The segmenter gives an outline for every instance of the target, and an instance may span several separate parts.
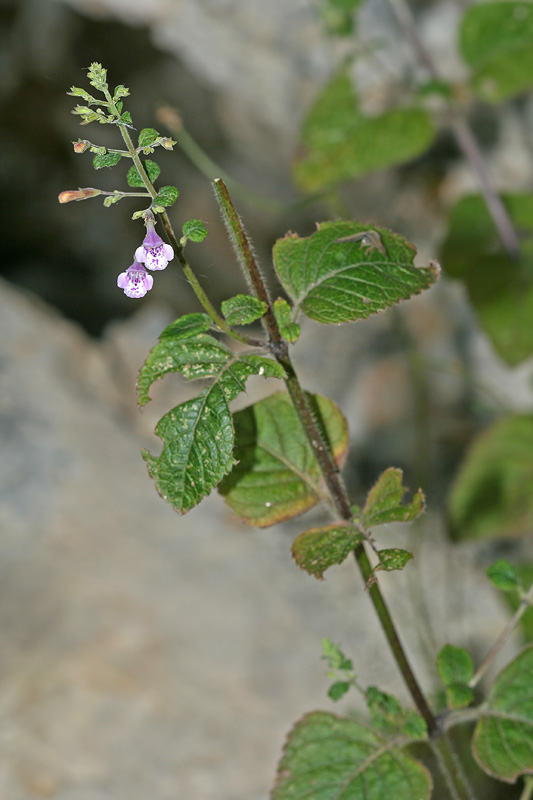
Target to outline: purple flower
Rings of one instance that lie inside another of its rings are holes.
[[[144,264],[149,270],[160,270],[165,269],[169,261],[173,259],[174,255],[173,248],[164,242],[154,229],[154,223],[148,219],[147,224],[148,231],[141,246],[135,252],[135,260]]]
[[[147,273],[145,267],[135,259],[133,264],[124,272],[119,275],[117,279],[117,284],[120,288],[124,289],[124,293],[131,298],[142,298],[153,287],[153,277]]]

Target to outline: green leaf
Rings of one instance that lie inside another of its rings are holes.
[[[342,718],[326,712],[315,711],[303,717],[295,726],[289,736],[278,769],[277,780],[270,800],[335,800],[342,797],[351,800],[383,800],[388,797],[397,800],[429,800],[432,787],[430,775],[424,766],[398,748],[384,742],[382,738],[371,730],[350,719]]]
[[[111,167],[115,165],[120,161],[121,157],[120,153],[108,153],[103,154],[95,155],[93,159],[93,167],[97,170],[106,167]]]
[[[449,495],[448,512],[451,532],[456,539],[472,539],[510,537],[529,534],[533,526],[533,415],[514,415],[496,422],[475,440],[460,468]]]
[[[347,658],[338,646],[330,639],[326,637],[322,639],[322,657],[327,660],[330,669],[335,670],[349,671],[353,670],[353,664],[351,660]]]
[[[184,237],[194,242],[199,243],[204,240],[208,233],[204,223],[200,220],[196,219],[192,219],[185,222],[182,229]]]
[[[339,700],[349,691],[351,684],[345,681],[335,681],[329,688],[327,694],[329,698],[335,702]]]
[[[122,113],[118,121],[117,120],[117,124],[123,124],[130,125],[132,124],[132,120],[131,115],[129,111],[125,111],[127,112]]]
[[[283,393],[276,393],[234,415],[236,438],[235,457],[239,463],[219,488],[227,503],[239,517],[249,524],[259,527],[266,527],[294,517],[315,506],[324,494],[320,471],[309,443],[288,395]],[[309,398],[315,404],[334,456],[339,463],[347,451],[348,437],[346,422],[341,412],[331,400],[315,394]]]
[[[394,696],[371,686],[367,688],[366,693],[367,704],[375,727],[384,733],[392,735],[403,733],[416,740],[427,738],[427,726],[422,717],[412,710],[405,710]]]
[[[299,535],[294,541],[292,547],[292,555],[297,564],[309,574],[321,580],[325,570],[334,565],[342,563],[359,542],[365,538],[363,534],[350,524],[341,524],[337,523],[323,527],[310,529]]]
[[[323,24],[327,32],[332,35],[345,36],[352,35],[355,29],[354,18],[354,11],[360,4],[361,0],[325,0],[320,11]]]
[[[533,645],[521,652],[499,675],[490,692],[487,703],[483,706],[482,715],[476,726],[473,742],[473,753],[479,765],[490,775],[512,784],[522,773],[533,772],[533,697],[532,686],[533,664]]]
[[[290,343],[296,342],[300,334],[300,327],[298,324],[291,321],[292,317],[292,311],[291,307],[286,300],[279,298],[273,302],[273,310],[281,335]]]
[[[132,165],[128,171],[127,176],[127,182],[132,187],[144,187],[144,183],[135,165]],[[160,168],[156,163],[150,160],[144,160],[143,165],[152,184],[156,180],[160,173]]]
[[[393,548],[389,549],[378,550],[379,562],[374,571],[380,570],[391,571],[398,570],[402,570],[408,562],[414,556],[408,551],[397,548]]]
[[[222,312],[229,325],[245,325],[250,324],[259,319],[264,315],[267,310],[267,304],[255,297],[249,295],[239,294],[222,302],[221,306]]]
[[[533,317],[533,195],[515,195],[502,196],[503,202],[516,229],[522,235],[521,258],[517,261],[511,259],[504,251],[482,196],[474,195],[462,198],[451,211],[449,232],[441,253],[445,271],[451,277],[463,280],[479,320],[499,356],[510,365],[516,365],[533,354],[533,327],[530,322]]]
[[[341,323],[365,318],[431,286],[438,278],[439,268],[433,261],[428,268],[413,266],[416,249],[402,237],[385,229],[372,227],[370,231],[364,225],[350,222],[321,223],[316,232],[309,237],[301,238],[291,233],[276,242],[273,251],[274,264],[278,276],[295,306],[311,318],[322,323]],[[338,241],[354,235],[363,237],[358,241]]]
[[[165,328],[160,335],[158,339],[184,339],[193,337],[198,334],[207,332],[211,325],[211,321],[207,314],[199,312],[183,315]]]
[[[435,136],[435,129],[428,112],[418,108],[398,108],[375,117],[365,117],[360,110],[350,78],[346,72],[342,72],[329,83],[319,96],[304,123],[301,133],[300,153],[294,164],[294,178],[303,190],[318,191],[331,184],[355,178],[370,172],[409,161],[427,150]]]
[[[437,661],[437,669],[440,677],[444,684],[448,686],[454,683],[463,683],[467,684],[472,678],[474,674],[474,667],[472,659],[467,650],[461,647],[450,645],[445,645],[438,654]]]
[[[189,326],[180,327],[177,332],[173,325],[170,332],[168,328],[163,332],[159,341],[151,351],[140,372],[137,385],[139,405],[144,405],[150,400],[148,392],[151,385],[168,373],[179,372],[188,380],[212,378],[218,380],[228,402],[244,390],[246,379],[252,375],[283,378],[285,374],[281,366],[274,359],[253,355],[243,354],[239,356],[231,351],[227,346],[210,335],[203,333],[191,335]],[[203,325],[204,321],[199,321],[199,326]]]
[[[161,454],[155,458],[146,450],[141,451],[150,475],[154,480],[159,494],[180,513],[185,513],[199,503],[220,481],[230,471],[233,464],[233,428],[227,398],[221,387],[216,383],[203,391],[199,396],[176,407],[162,417],[156,427],[155,432],[164,442]]]
[[[403,475],[402,470],[391,467],[384,471],[374,486],[370,491],[367,497],[366,503],[361,513],[363,525],[367,528],[392,522],[409,522],[416,518],[425,508],[425,498],[420,488],[409,505],[402,505],[401,501],[407,489],[402,484]]]
[[[158,131],[152,128],[145,128],[140,131],[138,139],[138,147],[143,148],[149,146],[156,140],[158,139],[160,135]]]
[[[169,185],[160,188],[156,196],[153,201],[154,205],[159,205],[164,207],[168,207],[173,205],[177,199],[179,195],[178,189],[174,186]]]
[[[481,98],[489,102],[498,102],[508,98],[533,86],[533,8],[531,2],[491,2],[472,6],[466,9],[463,15],[460,33],[460,48],[465,61],[473,69],[472,88]]]
[[[520,588],[520,578],[517,568],[504,559],[500,559],[490,566],[486,571],[487,576],[498,589],[507,592],[516,590]]]
[[[446,687],[446,698],[447,706],[452,709],[459,709],[470,705],[474,700],[474,694],[472,690],[468,685],[460,683],[453,683]]]

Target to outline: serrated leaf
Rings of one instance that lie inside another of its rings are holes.
[[[306,436],[288,395],[283,393],[276,393],[234,415],[236,437],[235,457],[239,463],[219,488],[227,503],[240,518],[252,526],[265,527],[296,516],[316,505],[324,493],[321,474]],[[337,461],[341,462],[347,450],[348,434],[345,419],[336,405],[329,399],[316,395],[310,397],[320,414],[332,452]]]
[[[532,686],[533,664],[533,645],[520,653],[500,674],[491,688],[487,703],[483,706],[482,715],[476,726],[473,742],[473,753],[478,763],[488,774],[512,784],[521,774],[533,772],[533,697]]]
[[[273,302],[273,312],[279,327],[281,335],[290,343],[296,342],[300,334],[300,327],[298,324],[291,321],[292,317],[292,310],[290,305],[283,298],[279,298]]]
[[[221,307],[224,316],[229,325],[245,325],[250,324],[259,319],[264,315],[267,310],[267,304],[255,297],[249,295],[239,294],[222,302]]]
[[[324,527],[311,529],[300,534],[294,541],[292,547],[292,555],[297,564],[309,574],[321,580],[325,570],[334,565],[341,564],[353,550],[357,544],[365,538],[353,525],[336,523]]]
[[[342,796],[350,800],[383,800],[390,797],[396,800],[429,800],[432,787],[430,775],[424,766],[398,748],[385,742],[371,730],[354,721],[325,712],[315,711],[303,717],[295,726],[289,736],[278,769],[276,784],[271,795],[271,800],[334,800]]]
[[[451,532],[456,539],[490,538],[515,536],[529,534],[533,526],[533,415],[515,415],[504,418],[491,426],[475,440],[460,468],[449,495],[448,512]]]
[[[367,528],[392,522],[409,522],[416,518],[425,508],[425,498],[420,488],[409,505],[401,505],[402,498],[407,490],[403,485],[403,470],[391,467],[384,471],[374,486],[368,494],[365,505],[361,513],[363,525]]]
[[[502,195],[502,200],[516,229],[522,235],[520,260],[513,260],[504,251],[484,201],[480,195],[465,196],[452,209],[448,236],[443,246],[441,254],[446,273],[451,277],[461,279],[467,287],[469,298],[475,310],[480,323],[489,337],[498,355],[511,366],[517,364],[533,354],[533,327],[530,322],[533,317],[533,195]]]
[[[367,688],[366,693],[367,704],[375,727],[383,732],[391,735],[403,733],[416,740],[424,739],[427,735],[427,726],[422,717],[412,710],[405,710],[394,696],[372,686]]]
[[[344,238],[368,232],[368,226],[351,222],[321,223],[315,233],[304,239],[292,233],[277,241],[273,250],[275,269],[280,280],[296,307],[312,319],[322,323],[342,323],[366,318],[430,287],[438,277],[440,267],[432,262],[428,268],[414,266],[415,248],[401,236],[382,228],[372,228],[368,238],[364,237],[359,241],[337,241]],[[378,248],[385,250],[385,256]]]
[[[200,220],[196,219],[192,219],[183,223],[183,236],[194,242],[199,243],[207,236],[207,230],[204,223]]]
[[[154,205],[159,205],[163,207],[168,207],[173,205],[176,201],[179,195],[177,187],[170,185],[160,188],[156,196],[153,201]]]
[[[106,167],[111,167],[115,165],[120,161],[121,157],[120,153],[111,153],[107,152],[109,153],[95,155],[93,159],[93,167],[97,170]]]
[[[472,88],[484,101],[497,102],[508,98],[533,86],[533,8],[530,2],[491,2],[469,7],[465,11],[462,18],[460,34],[460,50],[467,64],[473,69]]]
[[[158,139],[160,135],[158,131],[152,128],[145,128],[140,131],[138,138],[138,147],[143,148],[149,146],[157,139]]]
[[[186,513],[211,491],[230,470],[233,464],[233,430],[232,419],[227,399],[221,387],[216,383],[203,391],[199,396],[176,407],[162,417],[156,427],[155,432],[164,442],[160,456],[155,457],[143,449],[142,454],[160,495],[180,513]]]
[[[117,124],[122,124],[131,125],[132,121],[132,119],[131,115],[129,111],[125,111],[127,112],[122,113],[118,121],[117,120]]]
[[[128,185],[134,188],[139,187],[144,187],[144,183],[135,165],[132,165],[128,171],[127,176]],[[156,163],[150,160],[146,160],[142,162],[149,178],[152,183],[156,180],[160,173],[160,168]]]
[[[486,570],[486,575],[497,588],[506,592],[517,590],[520,586],[520,578],[517,568],[504,559],[499,559]]]
[[[421,154],[428,148],[435,136],[435,129],[431,118],[425,110],[418,108],[398,108],[375,117],[365,117],[361,112],[350,78],[346,72],[342,72],[327,85],[317,99],[302,127],[300,151],[293,168],[295,180],[306,191],[317,191],[337,182],[355,178],[375,170],[406,162]]]
[[[461,647],[450,645],[445,645],[440,651],[437,658],[437,668],[440,678],[446,686],[456,683],[462,683],[466,684],[470,681],[474,674],[474,667],[472,659],[467,650]]]
[[[282,367],[273,359],[249,354],[237,355],[224,344],[205,332],[190,336],[189,327],[177,329],[164,331],[159,341],[151,351],[140,372],[137,385],[139,405],[144,405],[150,400],[148,392],[151,385],[168,373],[179,372],[188,380],[212,378],[218,381],[228,402],[244,390],[247,377],[254,375],[283,378],[285,374]],[[204,325],[202,320],[199,325]]]
[[[190,338],[198,334],[207,332],[211,325],[211,321],[207,314],[199,312],[183,315],[165,328],[160,335],[158,339],[183,339]]]
[[[398,548],[391,548],[378,550],[379,562],[374,571],[380,570],[391,571],[404,569],[406,565],[414,556],[408,551]]]

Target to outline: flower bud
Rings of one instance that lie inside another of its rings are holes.
[[[75,142],[72,142],[74,149],[74,153],[82,153],[86,151],[92,144],[87,140],[83,140],[79,139]]]
[[[77,190],[67,190],[60,193],[58,199],[60,203],[67,203],[73,201],[78,201],[97,196],[101,194],[101,190],[89,188],[80,188]]]

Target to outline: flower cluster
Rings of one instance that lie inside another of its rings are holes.
[[[174,256],[173,248],[164,242],[159,235],[155,232],[153,220],[147,220],[147,233],[141,246],[136,249],[133,264],[124,272],[118,276],[117,284],[129,298],[141,298],[153,287],[153,277],[147,272],[147,268],[153,271],[165,269],[169,262]]]

